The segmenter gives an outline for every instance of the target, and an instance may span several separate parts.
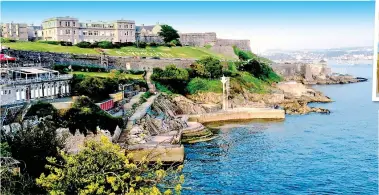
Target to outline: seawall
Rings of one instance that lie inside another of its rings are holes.
[[[202,123],[214,122],[223,121],[236,121],[240,120],[261,119],[283,119],[285,118],[285,114],[284,110],[265,108],[240,108],[236,109],[231,109],[227,111],[222,111],[218,112],[208,113],[196,115],[190,115],[188,120],[190,121],[194,121]]]

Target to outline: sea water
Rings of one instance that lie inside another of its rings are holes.
[[[342,71],[356,76],[368,78],[368,82],[340,85],[318,85],[313,87],[333,99],[335,102],[323,104],[311,104],[317,106],[329,109],[332,113],[328,115],[317,113],[299,116],[293,116],[287,115],[285,120],[280,122],[253,122],[221,126],[218,132],[219,138],[212,141],[185,145],[186,156],[184,166],[185,181],[183,194],[378,194],[378,114],[379,104],[371,101],[372,78],[372,64],[361,64],[353,66],[332,65],[332,71]]]

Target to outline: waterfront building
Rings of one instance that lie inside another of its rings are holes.
[[[84,41],[91,42],[107,41],[116,42],[135,42],[135,22],[132,20],[118,20],[111,22],[79,22],[78,18],[66,17],[55,17],[43,21],[42,25],[43,31],[43,39],[47,41],[64,41],[71,42],[74,44]]]
[[[68,96],[70,93],[70,87],[69,83],[72,78],[72,75],[66,74],[61,74],[57,71],[49,69],[37,67],[15,67],[11,68],[1,68],[1,77],[0,82],[1,86],[0,93],[1,101],[0,105],[2,106],[33,101],[33,100],[46,99],[51,99]]]
[[[2,37],[14,40],[27,41],[28,41],[27,24],[21,23],[2,23],[1,26],[1,35]]]

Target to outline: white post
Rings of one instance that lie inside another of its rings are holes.
[[[226,106],[225,95],[225,85],[227,81],[226,77],[223,75],[221,79],[221,80],[223,87],[223,95],[222,93],[223,105],[222,106],[223,110],[226,110]]]

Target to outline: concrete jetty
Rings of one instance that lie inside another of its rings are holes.
[[[237,108],[233,109],[229,109],[225,111],[221,111],[209,113],[199,114],[193,115],[189,115],[189,121],[194,121],[202,123],[214,122],[223,121],[229,121],[257,119],[284,119],[285,117],[285,111],[280,109],[264,108]]]

